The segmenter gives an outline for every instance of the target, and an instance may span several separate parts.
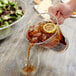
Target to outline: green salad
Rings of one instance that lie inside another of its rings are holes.
[[[12,23],[14,22],[23,16],[24,13],[21,6],[18,6],[16,2],[14,2],[6,0],[0,0],[0,28],[7,26]]]

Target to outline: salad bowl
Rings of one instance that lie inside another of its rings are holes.
[[[20,28],[22,27],[22,24],[26,15],[26,2],[24,2],[23,0],[0,0],[3,1],[2,3],[0,2],[0,16],[2,17],[0,18],[0,40],[7,38],[9,36],[14,33]],[[13,6],[15,9],[12,8]],[[6,10],[6,9],[8,9]],[[4,3],[3,2],[4,2]],[[6,7],[5,7],[6,6]],[[1,23],[2,22],[2,23]]]

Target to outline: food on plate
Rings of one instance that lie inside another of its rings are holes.
[[[38,6],[38,10],[47,11],[48,11],[48,8],[52,5],[52,1],[50,0],[43,0]]]
[[[0,28],[2,28],[9,25],[14,22],[21,18],[22,17],[24,13],[21,6],[18,6],[16,2],[5,0],[0,0]]]
[[[76,12],[73,12],[73,15],[76,15]]]
[[[36,4],[40,4],[42,0],[34,0],[32,1]]]

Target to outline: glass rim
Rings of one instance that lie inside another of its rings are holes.
[[[25,8],[23,16],[21,18],[9,25],[1,28],[0,29],[1,30],[8,28],[12,26],[20,21],[25,17],[27,8],[26,7],[26,2],[25,2],[21,0],[19,0],[23,3],[21,4],[24,4]]]
[[[58,21],[56,17],[52,12],[51,15],[55,18],[57,25],[57,30],[56,31],[51,37],[44,41],[43,42],[35,43],[35,45],[39,45],[47,42],[51,39],[56,35],[58,31],[57,32],[59,25]],[[42,13],[37,15],[40,16],[42,15],[40,14],[49,14],[47,13]],[[26,40],[29,41],[27,38],[26,36]],[[27,30],[26,34],[28,32]],[[44,18],[44,20],[45,20],[45,19]],[[47,20],[47,19],[46,18],[46,20]],[[50,19],[50,21],[51,21],[51,20]],[[28,23],[28,25],[29,25],[29,24]]]

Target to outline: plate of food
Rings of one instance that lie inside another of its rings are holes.
[[[74,11],[72,15],[71,16],[71,17],[76,18],[76,11]],[[64,3],[66,3],[70,1],[71,0],[60,0]]]
[[[18,25],[22,22],[24,17],[26,13],[25,14],[26,10],[26,6],[25,2],[24,2],[21,0],[15,0],[17,1],[13,0],[0,0],[0,40],[1,40],[9,36],[13,33],[15,32],[13,31],[16,31],[19,26]]]
[[[34,8],[39,14],[42,14],[40,15],[44,18],[48,18],[49,17],[47,13],[48,13],[48,9],[52,4],[52,0],[34,0],[33,2],[35,3]],[[46,5],[46,6],[45,7],[45,5]],[[43,13],[44,13],[44,14],[43,15]]]
[[[71,1],[69,0],[60,0],[65,3]]]

